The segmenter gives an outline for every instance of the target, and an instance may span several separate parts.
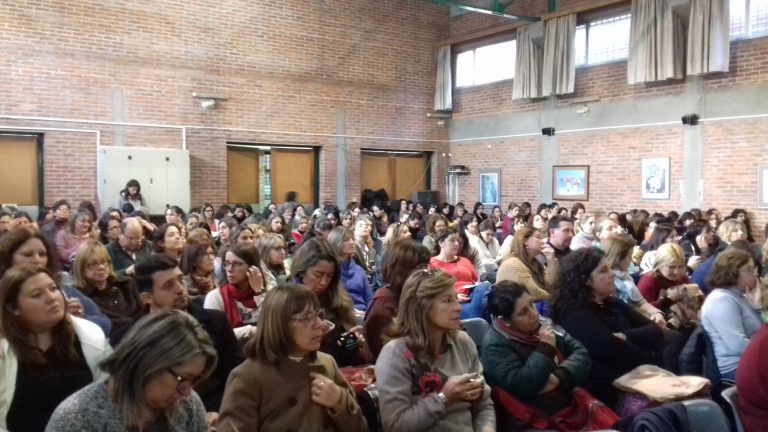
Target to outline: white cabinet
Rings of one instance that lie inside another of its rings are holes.
[[[99,201],[102,213],[107,207],[117,205],[119,193],[130,179],[135,179],[141,184],[141,191],[152,214],[163,214],[167,206],[176,205],[187,211],[190,206],[190,171],[189,152],[185,150],[103,146],[98,149],[97,166],[97,176]]]

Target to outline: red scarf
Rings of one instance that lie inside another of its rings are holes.
[[[493,322],[493,327],[505,337],[519,342],[528,345],[536,346],[540,343],[540,339],[537,334],[530,335],[519,332],[513,329],[500,319],[495,319]],[[557,361],[555,362],[558,364],[562,363],[565,359],[561,352],[555,347]]]
[[[232,284],[227,283],[219,289],[224,305],[224,310],[226,317],[232,328],[242,327],[244,325],[241,319],[236,302],[239,302],[245,306],[252,309],[257,309],[257,304],[253,298],[253,294],[250,289],[244,293],[239,292]]]

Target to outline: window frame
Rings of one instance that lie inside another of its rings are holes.
[[[628,5],[620,7],[614,7],[597,11],[593,13],[579,15],[576,28],[578,32],[578,28],[585,25],[585,63],[581,64],[576,63],[575,68],[581,68],[590,67],[628,61],[629,49],[625,57],[594,63],[589,63],[589,45],[590,35],[589,28],[591,24],[600,21],[621,17],[626,15],[631,23],[631,11]]]
[[[734,42],[744,40],[748,40],[768,36],[768,27],[763,31],[759,33],[750,34],[750,25],[753,18],[750,12],[750,3],[755,0],[744,0],[745,8],[743,18],[743,23],[744,29],[743,33],[737,35],[731,34],[731,16],[729,16],[729,42]]]
[[[515,43],[515,50],[517,50],[517,33],[515,32],[499,34],[493,37],[481,39],[452,46],[452,57],[451,61],[452,75],[452,88],[455,90],[461,90],[478,88],[484,86],[497,84],[509,81],[511,82],[514,78],[515,71],[513,69],[513,77],[480,84],[474,84],[466,86],[458,86],[458,73],[457,64],[459,55],[466,52],[476,50],[484,47],[512,41]]]

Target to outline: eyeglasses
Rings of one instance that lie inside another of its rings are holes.
[[[105,260],[98,260],[100,261],[86,263],[86,267],[90,270],[96,269],[103,266],[105,267],[109,265],[109,261]]]
[[[303,326],[308,326],[312,324],[317,320],[322,321],[325,319],[325,315],[322,309],[314,313],[306,314],[296,318],[290,318],[290,320],[298,323]]]
[[[166,371],[172,375],[176,381],[177,391],[181,392],[185,390],[190,389],[200,382],[203,376],[197,376],[186,378],[178,374],[170,368],[167,368]]]
[[[223,267],[224,269],[231,268],[238,268],[246,266],[247,264],[243,262],[232,262],[227,261],[223,262]]]

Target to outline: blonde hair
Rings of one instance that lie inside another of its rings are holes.
[[[88,240],[79,247],[76,253],[72,271],[72,285],[76,288],[82,291],[88,284],[84,274],[87,264],[87,259],[101,255],[106,259],[108,266],[108,277],[111,279],[115,278],[115,275],[110,256],[104,245],[94,240]]]
[[[635,240],[626,235],[618,234],[612,234],[602,241],[600,247],[606,253],[605,257],[611,269],[617,269],[620,263],[628,256],[632,254],[635,244]]]
[[[678,244],[670,243],[666,243],[657,248],[652,269],[652,272],[659,274],[662,267],[673,266],[685,266],[685,258],[683,250]]]
[[[447,291],[454,292],[455,278],[449,274],[439,270],[417,270],[408,277],[401,292],[398,313],[393,322],[389,335],[392,339],[404,338],[409,349],[418,355],[429,355],[429,311],[436,299]]]
[[[745,225],[741,222],[735,219],[729,219],[722,222],[717,229],[717,233],[719,238],[726,243],[730,244],[731,242],[730,237],[732,233],[740,229],[744,232],[746,237],[746,230]]]

